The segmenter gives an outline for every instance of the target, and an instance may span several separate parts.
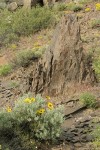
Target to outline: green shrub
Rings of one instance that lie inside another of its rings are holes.
[[[68,11],[69,10],[76,12],[79,11],[83,9],[83,6],[80,4],[70,3],[66,5]]]
[[[100,19],[95,19],[91,21],[91,27],[94,28],[100,27]]]
[[[64,120],[63,119],[64,115],[63,114],[63,107],[61,106],[54,106],[53,103],[49,102],[45,99],[44,99],[40,96],[39,95],[34,98],[29,95],[24,95],[26,96],[22,97],[17,101],[16,102],[14,107],[12,109],[10,106],[2,110],[0,110],[0,133],[2,133],[2,136],[6,135],[9,139],[11,136],[12,140],[10,138],[10,146],[13,139],[14,140],[16,136],[20,138],[19,139],[22,145],[25,146],[28,141],[28,145],[34,141],[34,140],[39,142],[40,141],[51,141],[55,139],[60,136],[61,130],[61,126]],[[15,144],[18,142],[18,138],[12,143]],[[26,149],[27,148],[23,149],[26,150]]]
[[[44,52],[46,48],[46,46],[44,47],[45,46],[41,47],[37,47],[31,50],[25,50],[18,52],[17,52],[15,57],[12,61],[12,66],[14,67],[18,67],[22,66],[23,67],[27,67],[31,62],[40,57],[41,57]]]
[[[53,7],[56,7],[58,11],[63,11],[67,9],[67,7],[65,3],[59,3],[61,4],[57,4],[57,5]]]
[[[54,13],[49,9],[44,7],[38,7],[34,8],[30,10],[27,11],[23,9],[21,9],[15,13],[13,20],[13,23],[12,28],[14,32],[15,33],[23,35],[28,35],[34,32],[38,31],[42,29],[44,29],[48,27],[52,26],[55,21]]]
[[[97,76],[97,79],[100,80],[100,50],[99,46],[95,46],[97,47],[91,49],[92,52],[91,52],[93,56],[93,69],[94,69]]]
[[[93,132],[92,134],[94,138],[93,144],[95,148],[95,150],[98,150],[100,147],[100,126],[97,126],[97,127]]]
[[[81,94],[80,99],[84,105],[85,105],[90,108],[95,108],[96,106],[96,100],[95,96],[90,93],[86,93],[88,92]]]
[[[80,0],[79,3],[82,4],[86,4],[92,2],[94,0]]]
[[[100,57],[98,58],[96,58],[93,63],[93,67],[97,76],[97,77],[100,81]]]
[[[0,76],[4,76],[10,73],[12,69],[12,66],[9,64],[7,65],[0,66]]]
[[[11,88],[15,88],[19,86],[19,82],[15,81],[10,81],[9,86]]]
[[[24,67],[29,65],[31,61],[35,59],[35,56],[34,51],[30,50],[22,50],[24,51],[17,52],[15,58],[13,58],[12,63],[13,67],[20,67],[20,66]]]
[[[16,41],[18,40],[20,36],[27,36],[42,29],[49,28],[47,27],[52,27],[56,22],[56,18],[57,14],[51,9],[45,7],[41,7],[37,6],[38,7],[28,10],[23,9],[18,9],[18,10],[14,12],[10,12],[7,10],[2,10],[0,14],[0,43],[1,47],[3,45],[9,44],[11,42]]]

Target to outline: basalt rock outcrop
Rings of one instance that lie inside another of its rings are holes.
[[[77,18],[75,15],[64,15],[57,27],[52,40],[51,46],[47,50],[44,55],[39,61],[36,66],[33,72],[31,83],[31,91],[35,93],[35,94],[40,93],[47,93],[55,95],[62,94],[66,93],[68,87],[71,87],[71,83],[87,83],[91,84],[95,82],[96,82],[96,80],[92,66],[91,59],[85,56],[80,36],[80,29]]]

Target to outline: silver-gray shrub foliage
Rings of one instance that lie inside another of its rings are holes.
[[[31,97],[28,96],[30,95],[24,95],[26,96],[22,97],[17,101],[16,102],[14,107],[13,107],[11,112],[7,112],[7,110],[5,109],[1,110],[0,113],[0,130],[10,128],[11,128],[15,130],[21,129],[19,128],[24,125],[26,126],[22,129],[25,133],[28,131],[29,131],[30,137],[33,138],[49,140],[52,140],[60,136],[61,131],[61,127],[64,120],[64,116],[63,111],[64,110],[63,106],[55,106],[48,100],[43,99],[40,95],[36,96],[35,100],[33,99],[34,101],[31,101]],[[50,108],[49,106],[48,108],[48,104],[51,104]]]

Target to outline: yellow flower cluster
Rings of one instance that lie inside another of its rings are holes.
[[[41,110],[40,108],[37,112],[37,114],[42,114],[46,111],[45,110],[43,107]],[[54,107],[52,103],[48,102],[48,105],[47,105],[50,110],[52,110]]]
[[[45,111],[45,109],[39,109],[37,112],[37,114],[43,114]]]
[[[100,3],[98,3],[94,6],[96,6],[96,10],[100,11]]]
[[[85,12],[87,12],[91,11],[91,7],[90,9],[89,7],[85,9]]]
[[[7,107],[6,111],[7,109],[7,112],[12,112],[12,111],[11,107]]]
[[[27,98],[25,99],[24,100],[25,103],[30,103],[35,102],[35,98]]]

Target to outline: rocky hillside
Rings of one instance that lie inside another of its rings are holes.
[[[100,136],[97,143],[91,133],[99,127],[100,127],[100,5],[99,1],[86,0],[71,2],[71,3],[67,1],[63,3],[58,3],[53,6],[49,8],[40,8],[40,7],[33,9],[21,16],[24,10],[19,10],[15,12],[7,12],[0,9],[0,16],[2,19],[1,23],[2,30],[0,30],[0,99],[0,107],[2,108],[9,104],[13,108],[15,102],[19,97],[24,95],[30,92],[35,96],[40,93],[44,98],[48,95],[50,95],[51,99],[55,106],[64,105],[65,110],[64,115],[65,120],[62,126],[63,131],[61,135],[57,140],[57,144],[50,146],[50,145],[46,147],[42,145],[42,148],[38,147],[38,149],[47,150],[45,149],[60,150],[95,150],[95,149],[99,150],[100,142]],[[81,99],[86,99],[82,103]],[[35,19],[37,14],[38,20]],[[9,19],[5,22],[4,19]],[[95,141],[96,145],[92,143]],[[3,5],[6,2],[2,2]],[[15,16],[17,18],[14,20]]]

